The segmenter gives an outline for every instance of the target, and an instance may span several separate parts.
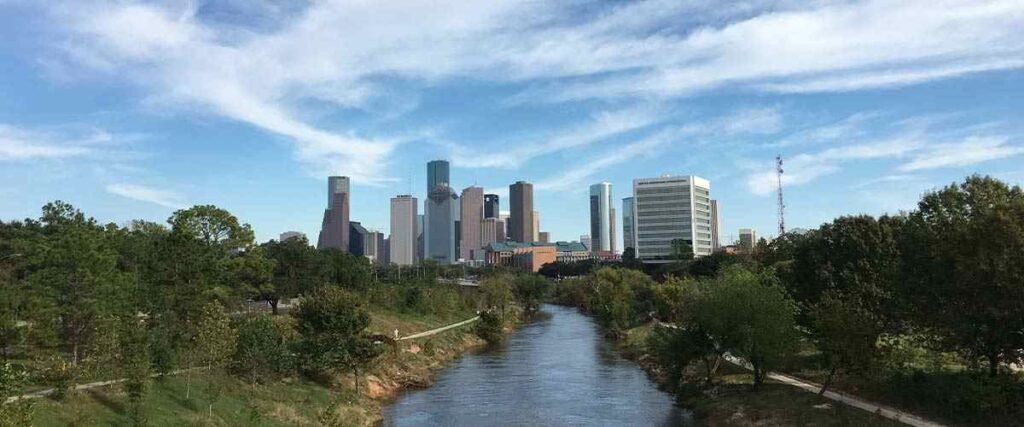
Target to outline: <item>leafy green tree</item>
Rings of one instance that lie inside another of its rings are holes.
[[[317,251],[311,247],[305,237],[287,239],[281,242],[271,241],[263,245],[267,257],[274,261],[273,275],[268,287],[258,289],[258,298],[269,302],[275,315],[280,298],[294,298],[320,284],[324,279],[324,270],[321,266]]]
[[[525,309],[534,310],[538,309],[540,304],[547,295],[550,289],[550,282],[546,279],[540,276],[531,274],[522,274],[517,277],[514,282],[514,291],[516,298]]]
[[[807,308],[819,302],[823,295],[830,293],[834,299],[839,296],[852,298],[895,332],[898,323],[896,294],[900,278],[900,259],[899,238],[904,222],[904,218],[884,216],[878,219],[868,216],[840,217],[805,235],[792,249],[795,257],[791,267],[790,291],[794,299]],[[804,315],[802,324],[809,326],[810,320]]]
[[[253,386],[258,383],[270,381],[289,373],[294,365],[293,355],[290,347],[296,338],[296,333],[294,329],[294,319],[288,316],[276,317],[264,315],[258,315],[243,321],[239,327],[237,348],[232,358],[232,367],[235,372],[246,377]]]
[[[684,261],[688,261],[694,259],[694,253],[693,248],[689,241],[682,239],[673,239],[671,242],[671,258],[675,260]]]
[[[150,379],[150,370],[151,364],[148,339],[148,330],[145,324],[133,316],[122,319],[119,348],[119,358],[126,380],[123,384],[125,392],[129,401],[129,415],[134,425],[146,425],[146,417],[143,403]]]
[[[717,278],[708,283],[698,308],[697,323],[720,347],[748,361],[753,369],[755,390],[762,384],[767,373],[784,356],[793,350],[797,336],[795,319],[796,305],[777,283],[771,271],[760,274],[755,273],[735,265],[726,270]]]
[[[1024,193],[1019,186],[1011,186],[990,177],[971,176],[963,183],[925,194],[918,206],[918,210],[910,214],[903,247],[904,282],[910,315],[937,338],[936,345],[941,349],[957,351],[970,362],[985,360],[990,376],[996,376],[1002,363],[1021,362],[1024,357],[1024,255]]]
[[[228,251],[245,249],[252,245],[254,237],[251,227],[247,224],[241,224],[238,219],[227,211],[212,205],[198,205],[191,208],[176,211],[168,221],[174,233],[183,234],[199,241],[207,246],[216,246]]]
[[[370,262],[366,257],[358,256],[343,252],[337,249],[332,248],[320,250],[325,273],[329,282],[347,289],[354,290],[366,290],[372,281],[372,271]]]
[[[221,304],[215,300],[204,305],[195,322],[191,340],[192,345],[190,350],[187,354],[190,367],[205,367],[208,371],[224,365],[235,351],[237,340],[237,333],[231,326],[230,320]],[[186,398],[189,398],[190,386],[186,393]],[[191,379],[191,370],[187,378]]]
[[[266,257],[263,248],[257,246],[235,256],[228,261],[228,272],[232,287],[238,290],[237,294],[265,300],[268,295],[276,296],[272,280],[275,266],[274,260]],[[272,298],[272,311],[277,315],[277,298]]]
[[[379,351],[364,330],[369,324],[369,315],[359,307],[358,300],[352,295],[344,290],[331,287],[324,287],[313,291],[292,314],[296,319],[296,328],[300,336],[294,347],[298,357],[301,369],[309,375],[322,378],[339,370],[352,371],[358,378],[358,368],[373,359]]]
[[[8,397],[19,396],[24,393],[24,388],[28,381],[28,373],[19,367],[7,362],[1,362],[0,367],[0,427],[16,427],[32,425],[35,405],[32,400],[27,399],[4,403]]]
[[[503,274],[486,278],[481,281],[479,289],[483,295],[484,303],[488,309],[495,308],[499,311],[502,322],[504,322],[507,309],[512,302],[514,297],[513,282],[512,276],[507,274]]]
[[[595,315],[600,323],[613,334],[618,334],[631,326],[637,317],[634,307],[634,288],[651,286],[651,279],[643,273],[634,270],[606,267],[596,271],[590,278],[590,287],[591,291],[588,305]]]
[[[812,322],[811,335],[817,347],[821,352],[829,373],[823,384],[819,394],[824,394],[839,372],[856,373],[865,371],[871,367],[878,354],[877,344],[885,326],[881,316],[855,297],[842,295],[834,291],[829,291],[811,308],[810,315]]]
[[[475,333],[480,337],[489,343],[500,343],[504,338],[504,322],[499,315],[490,310],[480,312],[480,319],[474,327]]]

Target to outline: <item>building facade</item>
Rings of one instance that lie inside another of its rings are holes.
[[[484,216],[485,198],[482,187],[471,186],[464,189],[461,194],[460,201],[460,232],[459,257],[464,260],[482,259],[482,221]]]
[[[360,222],[350,221],[349,232],[350,239],[349,240],[349,246],[348,250],[351,254],[359,256],[366,255],[366,240],[369,232],[362,226]]]
[[[713,253],[720,250],[720,240],[719,227],[720,217],[718,201],[716,200],[710,200],[711,212],[711,224],[712,246]]]
[[[581,235],[580,238],[580,242],[588,251],[592,250],[592,241],[590,236],[588,235]]]
[[[738,247],[740,250],[749,252],[752,251],[755,246],[757,241],[756,232],[755,230],[747,228],[741,228],[739,231],[739,238]]]
[[[710,182],[698,176],[663,176],[655,178],[634,179],[633,186],[636,257],[646,262],[666,262],[671,258],[673,241],[678,239],[686,242],[692,247],[695,256],[704,256],[712,253]]]
[[[634,239],[635,235],[633,231],[635,226],[633,219],[633,197],[627,197],[622,200],[622,218],[623,240],[623,249],[632,248],[635,250],[636,244]]]
[[[592,245],[592,251],[613,251],[612,237],[613,223],[612,217],[613,213],[612,204],[612,185],[608,182],[601,182],[590,186],[590,234]]]
[[[306,239],[306,235],[304,233],[296,231],[287,231],[279,234],[279,242],[283,242],[289,239],[296,238]]]
[[[550,233],[548,232],[540,232],[538,242],[541,243],[550,243]]]
[[[409,195],[399,195],[391,198],[390,215],[390,229],[389,246],[390,262],[400,265],[413,265],[416,260],[418,209],[417,199]]]
[[[328,180],[328,206],[324,213],[321,229],[318,238],[317,249],[334,248],[347,252],[349,247],[350,186],[349,178],[344,176],[330,176]]]
[[[427,163],[427,193],[428,193],[439,187],[450,187],[450,169],[449,162],[444,160],[434,160]]]
[[[509,239],[518,242],[528,242],[533,241],[534,233],[533,184],[523,181],[519,181],[514,184],[510,185],[509,189],[511,213],[506,225]]]
[[[498,195],[494,194],[485,194],[484,197],[484,213],[483,218],[498,218],[500,214],[500,199]]]

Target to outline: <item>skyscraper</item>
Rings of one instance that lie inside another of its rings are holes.
[[[590,234],[594,252],[613,252],[614,246],[612,242],[614,225],[612,202],[612,185],[607,182],[602,182],[590,186]]]
[[[504,228],[503,221],[497,218],[484,218],[481,223],[481,230],[480,234],[482,247],[486,247],[488,244],[498,242],[504,242]]]
[[[464,189],[461,194],[460,201],[460,242],[459,246],[460,252],[459,257],[464,260],[483,259],[481,251],[482,247],[481,238],[481,220],[483,219],[485,203],[484,205],[485,196],[481,187],[472,186]]]
[[[622,220],[623,236],[624,250],[628,248],[633,248],[635,251],[636,244],[633,230],[634,226],[633,219],[633,197],[627,197],[622,200]]]
[[[439,187],[450,187],[449,161],[444,160],[434,160],[427,163],[427,191],[428,193]]]
[[[514,184],[510,185],[509,190],[511,213],[510,217],[507,223],[508,236],[511,240],[519,242],[528,242],[533,241],[534,234],[533,185],[524,181],[519,181]]]
[[[350,254],[361,256],[366,255],[366,241],[369,231],[362,227],[360,222],[350,221],[349,231],[350,229],[348,250]]]
[[[711,210],[711,224],[712,246],[712,251],[718,251],[720,247],[720,242],[719,225],[720,219],[718,200],[710,200]]]
[[[746,251],[752,251],[755,246],[757,242],[756,231],[752,229],[744,228],[739,229],[739,248]]]
[[[448,161],[439,160],[428,163],[428,186],[432,187],[425,201],[425,226],[424,239],[425,259],[432,259],[441,264],[450,264],[456,261],[456,219],[458,215],[458,196],[449,188]]]
[[[485,194],[484,197],[484,218],[498,218],[500,213],[500,205],[499,196],[495,194]]]
[[[672,253],[672,241],[681,239],[691,246],[696,256],[709,255],[712,251],[710,184],[708,180],[695,176],[665,176],[655,178],[635,179],[633,185],[636,232],[636,257],[645,261],[668,260]]]
[[[347,252],[349,248],[349,239],[350,189],[349,178],[344,176],[331,176],[328,180],[328,206],[324,213],[322,224],[318,239],[317,249],[336,248]]]
[[[416,259],[417,223],[417,199],[409,195],[399,195],[391,198],[390,215],[390,229],[389,248],[390,262],[400,265],[413,265]]]
[[[539,212],[535,210],[533,213],[533,230],[532,241],[539,241],[540,225],[540,216]]]

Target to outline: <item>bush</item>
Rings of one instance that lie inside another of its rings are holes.
[[[1024,418],[1024,385],[1012,376],[991,377],[979,372],[946,372],[938,373],[919,370],[896,372],[891,378],[888,389],[897,392],[892,397],[898,406],[910,408],[917,408],[942,417],[949,421],[967,423],[977,423],[993,425],[1010,425],[1018,423]]]
[[[335,372],[347,370],[354,372],[374,358],[380,351],[367,336],[365,329],[370,323],[368,314],[360,307],[358,299],[346,291],[331,287],[325,287],[316,290],[300,304],[293,314],[296,320],[296,329],[300,336],[293,347],[299,358],[299,365],[306,374],[322,379]]]
[[[491,311],[484,311],[480,313],[480,318],[475,327],[475,331],[478,336],[490,343],[499,343],[504,339],[503,322],[500,315]]]

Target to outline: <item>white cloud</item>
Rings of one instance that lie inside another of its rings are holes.
[[[101,154],[111,154],[112,147],[120,142],[135,137],[117,137],[101,129],[94,129],[87,132],[78,132],[28,129],[10,125],[0,124],[0,161],[11,161],[50,160],[90,156]]]
[[[913,171],[946,167],[964,166],[1024,154],[1024,146],[1008,144],[1008,138],[999,136],[970,136],[959,142],[937,144],[933,144],[913,155],[909,161],[897,168],[901,171]]]
[[[724,86],[771,92],[844,91],[913,84],[972,73],[1024,67],[1024,39],[1018,35],[1024,24],[1024,3],[1016,0],[972,1],[893,0],[802,2],[753,2],[724,6],[716,2],[642,1],[610,6],[575,3],[500,1],[312,2],[302,11],[279,14],[276,21],[252,27],[211,19],[190,8],[172,8],[168,2],[146,4],[98,0],[55,4],[50,8],[59,32],[56,44],[65,60],[121,80],[126,77],[147,89],[153,102],[188,109],[199,108],[294,140],[295,156],[313,174],[342,173],[367,184],[387,180],[384,166],[400,142],[386,136],[360,135],[304,115],[303,106],[322,101],[346,108],[362,108],[379,115],[381,100],[395,96],[386,80],[395,78],[418,88],[439,85],[460,78],[502,83],[528,83],[533,87],[516,96],[518,103],[633,97],[648,99],[679,97]],[[597,129],[589,136],[582,130],[560,142],[569,147],[603,137]],[[479,160],[497,166],[515,167],[516,160],[497,158]],[[773,129],[772,116],[763,116],[754,129]],[[261,2],[255,15],[266,17],[266,3]],[[585,12],[564,18],[568,9]]]
[[[679,132],[663,131],[623,146],[617,149],[608,151],[592,158],[578,162],[579,166],[569,168],[559,174],[545,179],[535,184],[535,190],[562,191],[581,187],[579,186],[599,172],[609,167],[629,161],[637,157],[653,155],[659,149],[679,135]]]
[[[187,207],[184,197],[172,191],[158,189],[141,185],[129,184],[109,184],[104,189],[109,193],[134,200],[151,203],[174,209],[183,209]]]

